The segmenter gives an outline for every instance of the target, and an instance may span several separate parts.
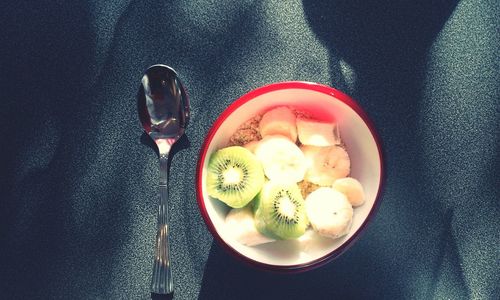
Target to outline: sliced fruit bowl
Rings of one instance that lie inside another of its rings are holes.
[[[383,178],[383,163],[380,139],[367,115],[353,99],[339,91],[327,86],[315,83],[292,81],[271,84],[251,91],[233,102],[219,117],[210,129],[201,149],[197,169],[197,199],[201,213],[208,228],[216,240],[233,255],[246,262],[261,269],[289,272],[301,272],[320,266],[338,256],[354,243],[374,215],[379,203]],[[243,136],[238,136],[238,132],[244,132]]]

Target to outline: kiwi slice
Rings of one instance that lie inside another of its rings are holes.
[[[257,196],[254,205],[255,216],[254,216],[257,229],[263,234],[274,239],[294,239],[299,237],[304,234],[309,223],[306,213],[305,203],[300,190],[296,183],[285,183],[269,181],[264,184],[261,191]]]
[[[208,165],[208,171],[206,181],[208,194],[212,197],[216,198],[234,208],[239,208],[245,206],[255,197],[262,187],[265,179],[262,166],[253,153],[247,149],[240,146],[233,146],[222,148],[211,155]]]

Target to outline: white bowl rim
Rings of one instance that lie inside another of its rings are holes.
[[[200,211],[206,225],[214,238],[233,256],[256,268],[271,271],[291,273],[303,272],[317,268],[336,258],[347,250],[360,236],[365,230],[367,225],[373,218],[380,205],[383,187],[385,179],[383,152],[382,143],[373,123],[366,113],[359,105],[356,101],[346,94],[332,87],[319,83],[303,81],[283,81],[269,84],[255,89],[243,95],[227,107],[214,122],[209,130],[200,150],[196,173],[196,182],[197,200]],[[377,146],[380,165],[380,172],[378,188],[373,204],[366,218],[358,230],[347,240],[340,246],[331,252],[321,257],[306,263],[294,265],[273,265],[257,261],[253,259],[243,255],[225,242],[219,235],[214,225],[209,216],[203,197],[202,172],[209,146],[222,123],[237,109],[244,104],[261,95],[271,92],[285,89],[303,89],[315,91],[326,94],[346,104],[359,115],[367,126]]]

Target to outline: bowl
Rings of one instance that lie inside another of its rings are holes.
[[[348,249],[366,228],[369,222],[373,217],[379,204],[383,178],[383,160],[380,140],[371,120],[355,100],[330,86],[309,82],[289,81],[270,84],[256,89],[240,97],[225,109],[210,128],[202,146],[197,167],[197,201],[202,216],[211,234],[228,252],[244,262],[260,269],[282,272],[301,272],[316,268],[332,260]],[[359,180],[364,187],[366,199],[363,205],[355,208],[350,232],[341,238],[333,239],[322,237],[309,231],[298,240],[282,240],[256,246],[246,246],[233,239],[224,226],[225,217],[230,208],[218,200],[208,196],[205,184],[209,157],[217,150],[226,146],[230,137],[241,124],[256,115],[278,106],[291,106],[310,114],[315,118],[325,120],[334,118],[339,126],[341,136],[351,159],[351,176]]]

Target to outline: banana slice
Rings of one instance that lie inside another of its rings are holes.
[[[315,120],[302,118],[297,118],[296,123],[298,138],[301,143],[305,145],[320,146],[328,146],[337,145],[341,143],[340,135],[338,127],[336,123],[330,123],[320,122]]]
[[[302,150],[307,162],[307,170],[304,178],[305,180],[318,185],[331,187],[335,180],[341,178],[348,176],[350,172],[350,160],[348,154],[345,149],[340,146],[334,145],[335,146],[322,147],[306,145],[302,145],[300,149]]]
[[[298,146],[287,138],[287,137],[279,135],[273,135],[269,136],[265,136],[257,145],[254,152],[257,157],[261,162],[263,166],[265,175],[271,180],[296,183],[304,179],[305,172],[307,167],[304,155]]]
[[[323,236],[335,239],[345,235],[350,231],[353,215],[353,209],[345,195],[329,187],[321,187],[308,195],[306,199],[306,211],[312,227],[317,233]]]
[[[289,108],[285,107],[279,107],[268,111],[263,115],[261,120],[259,123],[259,128],[261,136],[276,135],[282,135],[288,137],[291,141],[295,143],[297,139],[296,117],[294,113]]]
[[[255,226],[253,213],[250,207],[246,205],[246,207],[234,209],[231,210],[226,217],[225,222],[225,227],[229,234],[231,236],[239,242],[244,245],[250,246],[254,246],[275,241],[275,240],[265,236],[258,231]]]
[[[342,178],[335,180],[332,187],[336,190],[344,194],[352,206],[359,206],[363,204],[365,200],[365,195],[363,187],[359,181],[354,178],[350,177],[345,177],[347,178]]]

